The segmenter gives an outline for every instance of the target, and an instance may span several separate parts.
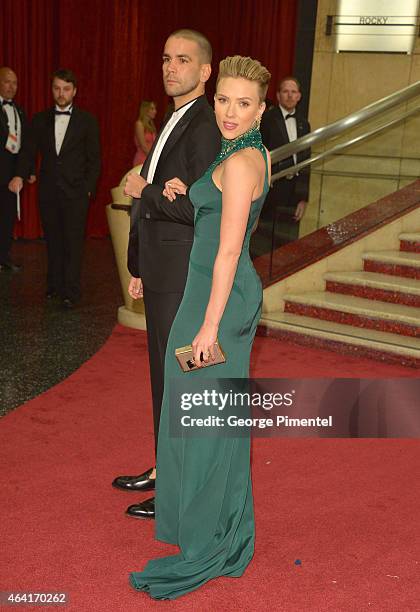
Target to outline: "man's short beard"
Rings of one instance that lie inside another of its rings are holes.
[[[72,104],[72,100],[63,102],[61,102],[58,100],[54,100],[56,105],[62,107],[60,106],[64,107],[68,106]]]
[[[201,81],[196,81],[198,82],[191,86],[176,92],[177,93],[171,93],[167,91],[165,86],[165,91],[167,95],[175,98],[187,95],[195,90],[198,86],[200,82]]]

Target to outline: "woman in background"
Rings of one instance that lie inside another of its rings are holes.
[[[155,102],[146,100],[141,102],[139,112],[139,116],[135,123],[135,134],[134,139],[137,150],[133,160],[133,166],[143,164],[151,148],[156,137],[156,133],[157,131],[154,122],[157,110]]]

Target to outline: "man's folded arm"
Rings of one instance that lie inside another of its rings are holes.
[[[171,202],[162,194],[163,189],[161,186],[152,184],[147,186],[143,189],[141,201],[142,212],[147,211],[150,215],[151,219],[156,220],[171,221],[187,225],[193,225],[194,221],[194,211],[193,206],[188,196],[177,194],[175,201]]]
[[[194,225],[194,211],[193,206],[188,196],[188,191],[186,196],[177,194],[175,201],[171,202],[162,194],[163,186],[151,184],[146,186],[143,190],[141,199],[142,217],[149,213],[151,219],[176,222],[187,225]],[[190,147],[188,187],[201,177],[216,157],[220,150],[220,135],[215,121],[201,121],[189,134]]]

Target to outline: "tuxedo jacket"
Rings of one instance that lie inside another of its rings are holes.
[[[96,184],[100,171],[100,151],[99,130],[96,117],[74,106],[72,112],[59,155],[56,154],[55,137],[55,119],[54,108],[40,112],[33,117],[18,164],[18,175],[26,179],[35,163],[37,153],[41,153],[41,161],[38,185],[40,199],[48,200],[54,199],[57,186],[61,189],[67,197],[72,199],[85,198],[88,193],[94,194],[96,188]]]
[[[261,131],[263,143],[267,148],[270,151],[290,142],[287,131],[285,120],[280,107],[276,105],[264,113],[261,122]],[[295,198],[296,202],[301,200],[308,201],[310,172],[308,166],[295,177]],[[311,131],[309,122],[296,111],[296,118],[297,138],[306,135]],[[272,165],[272,175],[295,164],[292,156]],[[298,163],[310,157],[310,148],[296,154]],[[276,182],[280,183],[282,179]]]
[[[152,183],[143,188],[141,199],[133,199],[131,213],[130,232],[128,250],[128,268],[132,276],[141,277],[144,284],[149,290],[157,292],[184,292],[193,237],[194,210],[188,196],[177,195],[175,202],[170,202],[162,194],[165,182],[177,176],[189,187],[202,176],[220,151],[221,137],[215,119],[214,113],[205,96],[200,96],[174,127],[161,152]],[[158,135],[141,171],[141,176],[147,180],[147,175],[153,153],[159,139]]]
[[[8,137],[9,132],[8,123],[8,118],[6,114],[0,106],[0,185],[7,185],[12,178],[17,175],[16,171],[19,158],[21,157],[27,131],[27,123],[26,116],[22,108],[16,105],[14,105],[19,116],[21,125],[21,148],[18,154],[13,154],[6,150],[5,147]]]

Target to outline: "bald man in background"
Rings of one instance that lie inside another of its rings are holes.
[[[23,109],[16,105],[14,100],[17,90],[17,76],[11,68],[1,66],[0,71],[0,272],[17,272],[22,268],[11,261],[10,254],[17,211],[17,201],[16,194],[9,190],[9,183],[15,175],[16,168],[20,153],[26,129],[26,117]],[[30,182],[35,179],[31,177]]]

